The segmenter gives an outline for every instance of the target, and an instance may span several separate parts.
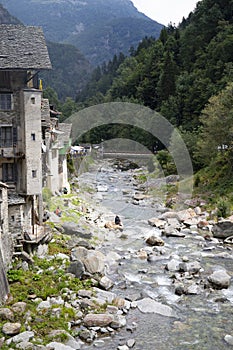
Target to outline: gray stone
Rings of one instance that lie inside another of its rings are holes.
[[[67,270],[68,272],[73,274],[74,276],[75,274],[75,277],[80,279],[83,275],[85,271],[85,269],[84,264],[79,260],[75,260],[77,261],[71,261],[71,262]]]
[[[4,334],[12,336],[17,334],[19,333],[21,328],[21,324],[19,323],[5,323],[2,328],[2,331]]]
[[[103,274],[105,269],[105,257],[101,252],[97,251],[90,251],[87,256],[84,260],[83,262],[85,266],[86,271],[92,274],[99,273],[99,274]]]
[[[130,349],[131,348],[135,345],[136,342],[135,339],[131,339],[127,340],[127,345]]]
[[[229,220],[223,220],[213,225],[212,231],[213,237],[218,238],[225,239],[232,236],[233,230],[233,222]]]
[[[31,340],[34,336],[34,332],[32,331],[27,331],[20,333],[16,335],[9,339],[10,343],[12,342],[16,343],[25,342],[29,342],[29,340]]]
[[[56,342],[52,342],[48,344],[47,343],[46,348],[47,348],[55,350],[73,350],[75,349],[67,345],[65,345],[61,343]]]
[[[71,250],[71,259],[72,261],[79,260],[83,262],[83,260],[87,257],[88,253],[88,249],[84,248],[86,247],[82,247],[78,246],[80,247],[76,247]]]
[[[63,223],[62,228],[64,229],[64,233],[68,235],[74,235],[82,238],[89,239],[92,237],[92,233],[88,232],[88,233],[83,229],[80,227],[75,223],[69,222],[65,222],[67,223]]]
[[[104,276],[100,279],[99,283],[102,288],[106,290],[108,290],[114,285],[113,281],[108,278],[107,276]]]
[[[156,218],[152,218],[148,220],[149,225],[153,226],[154,227],[160,228],[161,229],[165,228],[166,222],[167,221]]]
[[[213,274],[208,277],[209,282],[217,289],[222,289],[227,288],[230,286],[230,282],[231,278],[226,272],[227,271],[222,270],[218,270],[214,272],[213,273]]]
[[[137,306],[139,310],[143,313],[154,313],[162,315],[168,317],[177,317],[176,314],[171,307],[168,306],[161,303],[157,302],[150,298],[144,298],[144,299],[137,301]]]
[[[14,315],[13,311],[7,308],[0,308],[0,320],[5,320],[14,321]]]
[[[14,312],[21,315],[22,314],[24,314],[27,306],[28,305],[24,302],[18,302],[14,304],[13,304],[11,308],[13,312]]]
[[[180,270],[180,266],[181,262],[175,259],[170,260],[166,265],[165,268],[169,271],[178,271]]]

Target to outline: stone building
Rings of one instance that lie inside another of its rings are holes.
[[[53,195],[60,194],[66,189],[68,194],[70,190],[70,186],[68,181],[67,164],[67,159],[66,155],[71,145],[71,128],[72,124],[63,123],[59,123],[59,117],[60,113],[50,108],[48,99],[42,99],[42,137],[43,141],[42,146],[42,177],[43,187],[46,187],[50,189]]]
[[[42,185],[42,157],[41,146],[42,142],[41,123],[41,112],[42,92],[39,87],[38,73],[42,70],[51,69],[51,65],[42,29],[38,27],[28,27],[21,25],[0,25],[0,181],[7,185],[8,195],[8,224],[1,230],[1,242],[0,247],[3,253],[3,261],[7,262],[11,260],[12,250],[4,247],[8,245],[6,238],[10,232],[15,247],[20,247],[25,232],[34,235],[38,233],[43,220]],[[0,223],[4,219],[1,211]]]

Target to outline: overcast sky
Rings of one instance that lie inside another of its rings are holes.
[[[194,10],[197,2],[197,0],[131,0],[136,8],[141,12],[145,13],[149,17],[166,26],[170,23],[177,25],[181,22],[183,17],[187,17],[190,12]]]

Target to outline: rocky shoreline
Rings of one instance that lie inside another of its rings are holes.
[[[106,341],[110,340],[124,328],[132,335],[118,342],[117,350],[126,350],[135,347],[137,342],[133,335],[137,327],[137,322],[127,323],[127,315],[133,310],[137,309],[144,314],[158,314],[172,319],[174,323],[181,322],[176,308],[149,295],[129,295],[126,288],[125,297],[117,295],[113,290],[115,281],[111,277],[113,271],[117,273],[119,266],[127,259],[137,259],[152,264],[158,264],[162,261],[163,272],[166,277],[170,279],[174,295],[182,304],[184,296],[201,295],[205,298],[211,294],[215,299],[232,305],[233,299],[218,293],[223,290],[227,290],[232,284],[233,271],[228,271],[217,263],[211,272],[205,270],[202,265],[202,261],[207,258],[233,260],[232,242],[233,222],[232,217],[216,222],[208,220],[209,214],[198,207],[190,207],[180,211],[176,211],[160,206],[160,214],[149,219],[147,223],[154,233],[145,234],[141,241],[141,248],[129,250],[126,255],[120,255],[112,246],[107,255],[103,253],[101,247],[102,243],[116,236],[120,239],[127,239],[127,231],[111,230],[104,227],[107,220],[113,214],[104,212],[100,205],[96,207],[93,201],[93,196],[86,193],[82,203],[78,209],[83,213],[78,225],[73,222],[62,222],[62,218],[55,217],[54,213],[50,213],[50,219],[57,229],[56,234],[68,236],[66,244],[71,254],[59,253],[53,256],[49,255],[47,245],[40,246],[35,254],[41,258],[49,260],[60,259],[62,268],[65,272],[68,280],[71,276],[81,280],[91,280],[91,289],[80,289],[77,293],[69,288],[62,288],[60,295],[51,296],[44,300],[35,296],[30,296],[30,300],[36,305],[36,316],[28,312],[27,301],[12,303],[0,308],[0,318],[2,325],[2,332],[5,336],[0,339],[0,347],[8,349],[14,348],[39,350],[69,350],[87,348],[87,346],[98,347],[105,347]],[[33,329],[31,325],[32,318],[39,318],[43,314],[52,314],[54,318],[59,318],[64,308],[72,310],[74,316],[67,322],[68,330],[56,329],[48,333],[46,345]],[[184,244],[192,240],[199,248],[195,255],[190,253],[180,255],[170,250],[170,241],[173,239],[183,240]],[[133,205],[144,205],[152,200],[135,182],[135,193],[129,199]],[[233,333],[221,335],[227,345],[233,345]],[[69,198],[64,198],[67,210],[74,209],[72,202]],[[98,190],[98,183],[92,183],[93,189]],[[27,269],[27,262],[22,262],[22,268]],[[133,177],[135,171],[131,171],[128,178]],[[96,197],[101,204],[101,197]],[[146,270],[138,272],[147,274]],[[92,237],[97,237],[94,243]]]

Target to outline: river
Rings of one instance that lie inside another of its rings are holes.
[[[83,348],[88,349],[102,347],[107,350],[117,349],[119,345],[125,344],[130,338],[135,340],[134,350],[186,350],[190,349],[201,350],[214,350],[227,349],[231,347],[223,338],[227,335],[233,335],[233,285],[231,277],[231,286],[227,289],[217,290],[205,287],[204,281],[211,272],[219,267],[224,269],[233,277],[232,250],[230,245],[226,246],[203,240],[198,234],[188,234],[184,237],[162,237],[166,244],[157,250],[152,259],[141,259],[139,253],[150,249],[145,241],[146,237],[153,235],[156,229],[148,225],[148,219],[160,216],[164,208],[160,200],[156,198],[147,198],[137,202],[132,199],[138,189],[131,170],[121,171],[113,166],[112,162],[105,160],[92,167],[90,171],[79,175],[80,191],[87,191],[90,187],[92,194],[88,197],[100,212],[104,214],[106,219],[112,220],[116,214],[122,219],[124,226],[123,232],[111,231],[107,230],[100,244],[97,248],[107,255],[111,252],[117,253],[121,257],[117,264],[109,267],[107,276],[114,281],[114,286],[111,291],[131,302],[144,298],[150,298],[171,307],[175,313],[177,317],[168,317],[153,313],[143,313],[137,308],[131,308],[127,314],[127,326],[123,328],[112,337],[103,338],[104,342],[88,345]],[[178,273],[165,270],[166,264],[172,259],[181,259],[185,256],[186,261],[201,263],[201,273],[190,277],[191,282],[197,287],[193,293],[179,295],[175,294],[175,282]]]

